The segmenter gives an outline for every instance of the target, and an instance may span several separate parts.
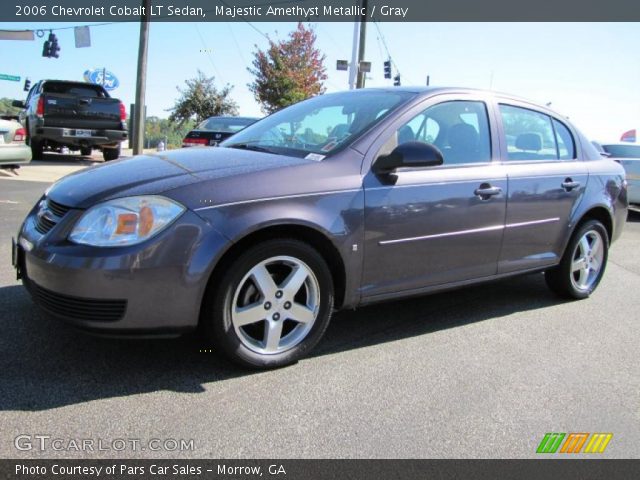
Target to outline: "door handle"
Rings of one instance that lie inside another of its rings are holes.
[[[562,188],[568,192],[580,186],[580,182],[573,181],[571,178],[566,178],[564,182],[561,184]]]
[[[478,197],[483,200],[486,200],[493,196],[498,195],[502,193],[502,189],[499,187],[492,186],[489,184],[483,184],[473,192]]]

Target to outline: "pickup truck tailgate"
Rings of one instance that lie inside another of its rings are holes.
[[[120,108],[120,103],[118,99],[110,98],[86,97],[64,94],[44,94],[44,126],[51,127],[59,127],[85,129],[110,129],[117,130],[121,129]]]

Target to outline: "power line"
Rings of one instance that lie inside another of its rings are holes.
[[[198,35],[205,50],[206,55],[214,70],[220,79],[225,83],[227,83],[225,79],[216,66],[211,56],[210,51],[201,33],[197,23],[194,23]]]
[[[402,76],[397,64],[393,59],[391,55],[387,44],[386,39],[382,31],[378,21],[374,17],[373,22],[377,30],[379,35],[379,39],[381,40],[389,60],[393,65],[398,75]],[[412,80],[407,77],[405,77],[411,85],[413,83]]]

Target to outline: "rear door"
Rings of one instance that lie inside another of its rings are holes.
[[[499,259],[499,273],[538,268],[557,263],[562,254],[570,225],[571,212],[576,208],[584,194],[588,178],[587,165],[577,158],[575,136],[568,125],[561,120],[528,104],[506,100],[499,101],[496,109],[501,129],[502,162],[505,167],[509,183],[503,248]]]
[[[497,148],[492,140],[495,136],[486,102],[482,98],[466,96],[439,96],[404,116],[387,134],[387,144],[375,154],[375,158],[398,144],[410,141],[421,141],[434,144],[443,152],[444,163],[441,167],[401,169],[390,175],[377,175],[371,171],[365,176],[365,229],[364,267],[362,294],[365,298],[490,276],[496,273],[505,217],[507,180],[501,166],[491,163]]]

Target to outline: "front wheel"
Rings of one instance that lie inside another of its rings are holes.
[[[294,363],[305,355],[318,343],[328,326],[333,307],[333,282],[328,266],[320,254],[307,244],[293,239],[268,241],[250,248],[232,263],[220,279],[214,279],[215,285],[205,301],[203,323],[205,335],[218,351],[231,360],[244,366],[263,369],[279,367]]]
[[[608,257],[609,239],[605,227],[598,220],[589,220],[579,227],[572,237],[559,265],[545,272],[545,279],[550,289],[559,295],[565,297],[579,299],[587,298],[597,287],[604,273]]]

